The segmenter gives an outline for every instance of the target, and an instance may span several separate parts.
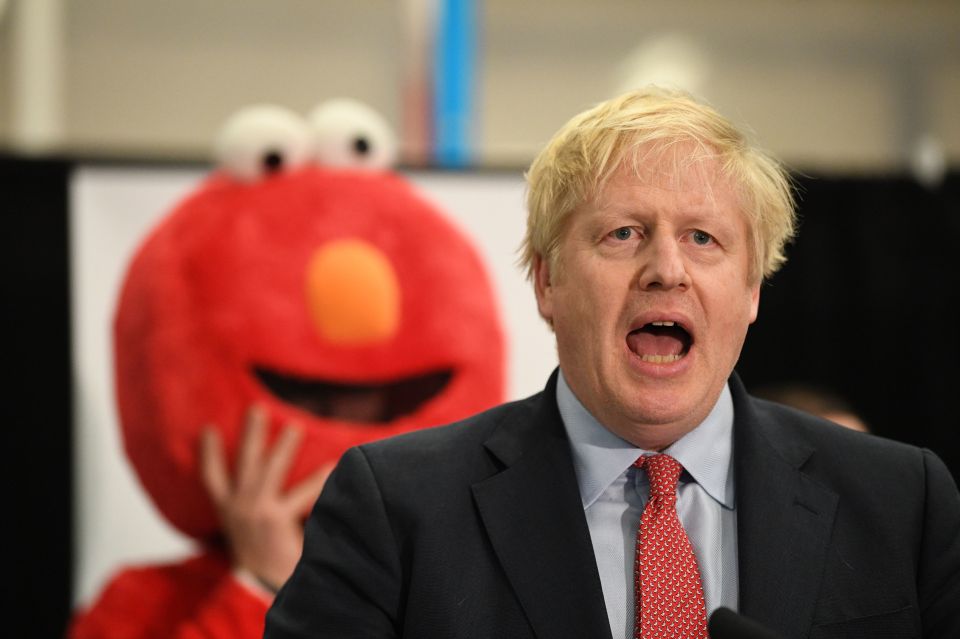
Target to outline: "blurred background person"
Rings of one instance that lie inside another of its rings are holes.
[[[758,397],[785,404],[812,414],[819,416],[856,431],[869,432],[868,426],[852,407],[850,403],[837,393],[811,385],[799,383],[785,383],[759,387],[753,394]]]

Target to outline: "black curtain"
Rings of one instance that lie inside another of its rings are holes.
[[[0,413],[4,460],[0,465],[5,505],[3,563],[4,634],[13,637],[62,637],[71,606],[73,525],[72,518],[72,425],[68,275],[67,195],[69,164],[54,160],[26,160],[0,157],[0,237],[2,319],[4,381]]]
[[[907,177],[798,177],[800,224],[798,239],[788,252],[789,262],[762,290],[759,319],[751,329],[738,368],[748,387],[787,382],[803,382],[834,390],[847,398],[876,434],[931,448],[947,463],[956,478],[960,478],[960,424],[955,395],[960,395],[960,262],[960,174],[952,173],[938,187],[928,188]]]

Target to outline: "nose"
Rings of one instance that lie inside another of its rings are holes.
[[[639,273],[638,284],[642,290],[668,290],[676,288],[686,289],[689,285],[690,281],[681,247],[675,239],[666,235],[653,236],[642,255],[642,263]]]
[[[395,271],[390,261],[381,250],[369,243],[358,239],[346,239],[330,242],[316,250],[309,261],[306,273],[306,289],[307,303],[314,327],[325,340],[342,345],[363,345],[385,341],[394,336],[398,330],[400,317],[400,289]]]

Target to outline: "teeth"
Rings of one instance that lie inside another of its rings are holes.
[[[676,322],[670,321],[655,321],[650,323],[654,326],[674,326]]]
[[[641,356],[642,361],[659,364],[666,363],[671,363],[680,360],[683,356],[682,354],[670,355],[645,355],[647,354]]]

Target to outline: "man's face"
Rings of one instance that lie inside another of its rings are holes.
[[[680,149],[665,155],[649,155],[635,171],[632,163],[618,169],[599,196],[573,211],[561,240],[555,273],[543,259],[536,269],[536,290],[540,313],[553,324],[557,340],[560,366],[574,394],[601,423],[626,440],[646,449],[662,449],[698,425],[713,407],[740,354],[749,324],[757,317],[760,283],[749,278],[750,250],[748,227],[735,193],[719,175],[714,159],[686,162]]]

